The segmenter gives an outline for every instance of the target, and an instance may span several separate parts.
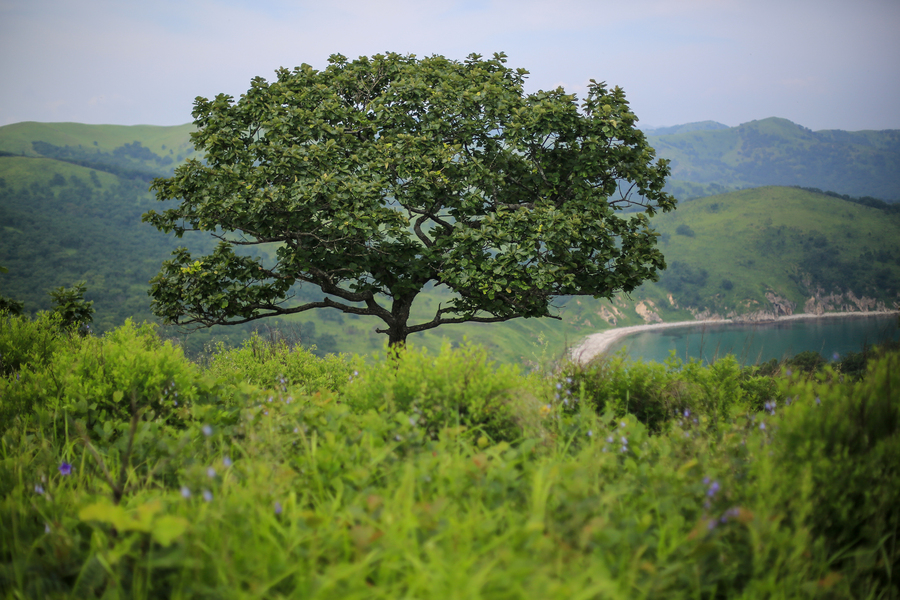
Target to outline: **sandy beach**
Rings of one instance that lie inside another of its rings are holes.
[[[715,320],[699,320],[649,324],[615,328],[587,336],[580,344],[572,349],[570,356],[578,362],[586,363],[594,357],[607,351],[611,345],[621,339],[634,333],[651,330],[700,325],[717,325],[735,323],[733,319],[719,319]],[[886,311],[882,312],[838,312],[819,314],[802,313],[781,317],[772,321],[758,322],[761,324],[785,321],[808,319],[897,315],[900,311]],[[748,322],[738,321],[737,323],[744,324]]]

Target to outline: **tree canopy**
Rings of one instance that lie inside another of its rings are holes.
[[[554,316],[553,297],[565,295],[608,297],[619,291],[628,292],[666,267],[647,217],[675,208],[675,199],[662,191],[669,171],[637,128],[623,91],[592,80],[582,102],[561,88],[527,94],[522,87],[528,71],[508,68],[503,53],[486,60],[474,53],[461,63],[438,55],[421,59],[392,53],[353,60],[335,54],[320,72],[308,65],[279,71],[273,83],[257,77],[238,101],[225,94],[195,100],[193,144],[200,154],[151,186],[160,201],[178,201],[177,207],[145,214],[143,219],[164,232],[206,231],[222,239],[213,253],[196,259],[180,248],[150,283],[154,312],[168,322],[201,325],[228,324],[322,308],[380,317],[391,344],[403,343],[408,334],[450,323],[503,321],[514,318]],[[409,323],[412,304],[427,284],[447,286],[455,295],[425,322]],[[273,264],[235,252],[235,247],[276,242],[278,260]],[[322,300],[295,303],[290,290],[296,285],[319,287]]]

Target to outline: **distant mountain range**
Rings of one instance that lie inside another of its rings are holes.
[[[661,128],[649,129],[644,131],[659,157],[671,160],[672,174],[668,189],[679,198],[686,199],[734,190],[767,185],[778,185],[811,187],[854,196],[869,196],[885,200],[900,200],[900,130],[866,131],[851,132],[839,130],[813,131],[784,119],[774,117],[730,127],[711,121]]]

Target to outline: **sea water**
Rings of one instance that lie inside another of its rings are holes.
[[[782,320],[770,323],[707,324],[642,331],[627,336],[611,345],[607,352],[614,353],[625,347],[628,356],[634,359],[662,362],[667,359],[672,351],[683,360],[698,359],[708,362],[731,353],[744,365],[763,363],[771,359],[780,360],[805,351],[816,351],[829,361],[850,352],[861,352],[865,345],[873,345],[890,340],[900,340],[900,319],[897,314],[883,315],[828,317],[809,319]]]

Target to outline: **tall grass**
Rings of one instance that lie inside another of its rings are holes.
[[[31,327],[25,341],[51,335],[57,348],[8,368],[0,382],[0,408],[29,391],[29,404],[14,403],[0,445],[0,593],[11,598],[694,598],[897,597],[897,538],[900,354],[873,355],[862,379],[845,378],[832,367],[764,376],[727,358],[708,366],[674,359],[663,365],[629,362],[620,356],[528,375],[511,366],[493,364],[483,349],[474,345],[367,360],[347,356],[318,359],[299,347],[253,339],[237,349],[219,348],[206,368],[186,362],[177,347],[160,342],[151,328],[129,325],[101,338],[68,338],[44,322],[5,318],[0,344]],[[82,400],[107,407],[94,420],[77,406]]]

